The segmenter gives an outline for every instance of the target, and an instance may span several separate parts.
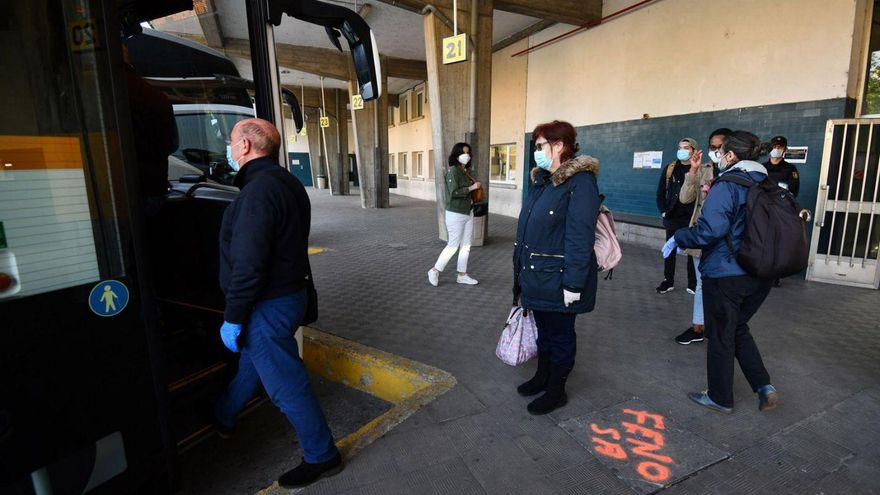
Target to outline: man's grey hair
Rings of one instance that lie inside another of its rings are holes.
[[[245,138],[249,140],[256,151],[263,156],[270,156],[274,157],[278,155],[280,147],[280,135],[275,127],[270,122],[259,119],[249,119],[239,123],[238,128],[241,138]]]

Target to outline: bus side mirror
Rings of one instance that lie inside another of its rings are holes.
[[[341,51],[341,47],[338,37],[343,36],[349,44],[360,93],[365,101],[376,99],[382,94],[381,79],[381,68],[378,49],[373,32],[363,18],[350,9],[316,0],[269,0],[269,11],[270,21],[276,26],[280,25],[283,13],[304,21],[325,27],[332,43]]]
[[[302,108],[295,94],[290,90],[286,88],[282,88],[282,96],[285,103],[287,103],[291,110],[295,127],[296,127],[296,132],[300,132],[304,125],[302,112]]]

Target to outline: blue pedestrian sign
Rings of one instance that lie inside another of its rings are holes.
[[[91,310],[99,316],[106,317],[114,316],[118,314],[127,306],[129,299],[129,292],[126,286],[121,282],[114,280],[107,280],[99,283],[93,288],[89,296],[89,305]]]

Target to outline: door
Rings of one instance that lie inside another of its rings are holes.
[[[809,280],[877,289],[880,282],[880,266],[878,262],[878,245],[880,241],[880,186],[880,175],[878,171],[880,159],[880,119],[843,119],[829,121],[826,128],[825,141],[810,260],[807,276]]]
[[[0,95],[0,323],[0,493],[82,493],[95,489],[103,493],[133,493],[138,489],[168,490],[167,452],[153,372],[151,319],[152,307],[139,281],[143,269],[136,258],[140,204],[133,201],[128,179],[137,175],[129,158],[130,124],[119,117],[119,90],[123,87],[122,56],[113,10],[115,2],[68,0],[29,0],[4,3],[0,24],[0,71],[4,76]]]
[[[310,187],[313,185],[310,158],[309,153],[293,152],[288,152],[288,163],[290,172],[306,187]]]

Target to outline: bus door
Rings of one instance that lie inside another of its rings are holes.
[[[138,225],[143,205],[133,199],[137,178],[132,170],[130,130],[126,109],[120,107],[121,54],[114,2],[95,0],[24,0],[4,3],[0,24],[0,69],[4,80],[0,96],[0,493],[127,493],[168,490],[171,459],[155,375],[153,315],[149,299],[144,297],[138,261]]]

